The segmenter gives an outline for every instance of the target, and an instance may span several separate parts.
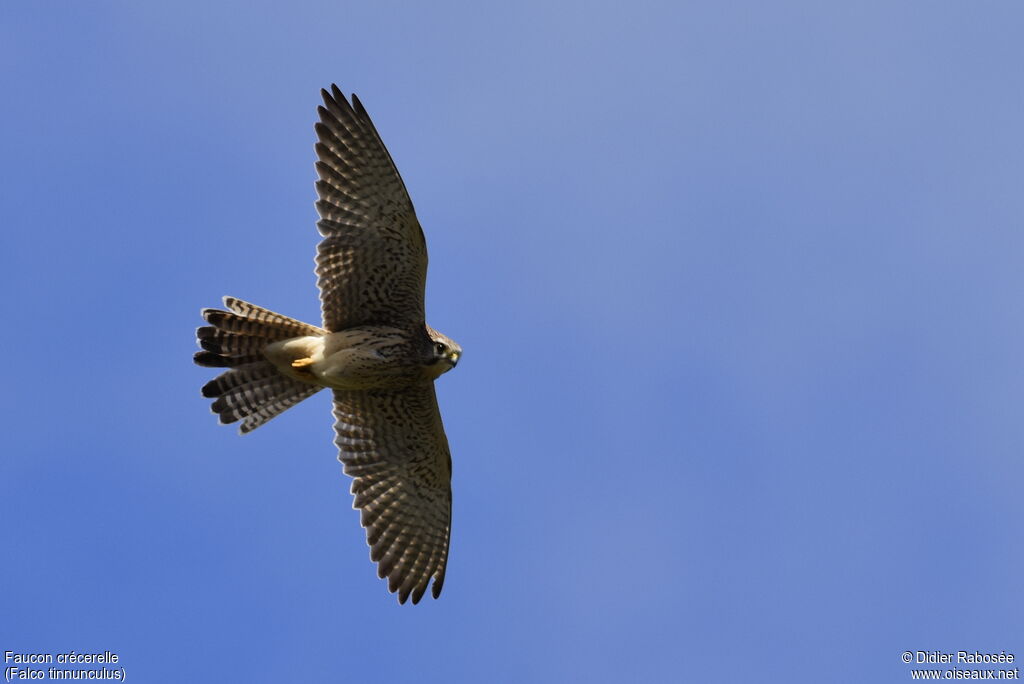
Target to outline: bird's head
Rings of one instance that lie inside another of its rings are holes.
[[[456,366],[462,354],[462,348],[453,340],[433,329],[428,327],[428,332],[432,345],[431,355],[428,364],[428,373],[436,378]]]

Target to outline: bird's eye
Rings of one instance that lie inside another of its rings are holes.
[[[436,343],[435,345],[435,349],[438,355],[442,355],[444,354],[446,350],[446,346],[442,343]]]

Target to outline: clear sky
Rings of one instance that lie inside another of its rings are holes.
[[[0,395],[5,439],[0,468],[0,651],[115,651],[131,681],[488,682],[909,682],[903,650],[1011,652],[1023,660],[1024,296],[1024,9],[1019,2],[520,2],[6,2],[0,3],[0,279],[5,369]],[[228,293],[316,323],[313,124],[320,88],[333,82],[361,96],[403,174],[429,241],[428,322],[462,344],[465,358],[437,385],[454,461],[454,541],[443,597],[401,607],[377,577],[333,447],[329,398],[324,392],[244,438],[216,423],[198,389],[212,374],[191,364],[199,310]]]

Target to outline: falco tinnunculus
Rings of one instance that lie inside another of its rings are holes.
[[[320,241],[315,262],[324,320],[322,329],[231,297],[224,297],[225,310],[205,309],[201,313],[209,325],[196,330],[201,350],[194,355],[197,365],[230,369],[202,387],[202,395],[216,399],[211,406],[223,424],[241,420],[240,432],[247,433],[326,386],[333,390],[336,439],[344,472],[354,478],[351,488],[380,577],[388,577],[389,592],[398,592],[399,601],[418,603],[433,577],[432,596],[438,597],[444,583],[451,523],[451,458],[432,381],[455,366],[462,352],[458,344],[425,324],[424,293],[427,262],[425,239],[402,179],[365,109],[354,94],[350,104],[336,86],[322,93],[325,105],[318,108],[316,160]]]

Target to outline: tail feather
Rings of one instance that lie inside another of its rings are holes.
[[[278,375],[280,374],[272,365],[265,362],[255,362],[255,363],[239,366],[218,376],[204,385],[201,390],[203,397],[216,398],[236,387],[243,386],[251,382]]]
[[[236,315],[234,320],[255,324],[260,329],[274,328],[286,333],[285,338],[306,335],[321,335],[327,332],[321,328],[283,315],[233,297],[224,297],[223,301],[225,306]],[[246,333],[246,329],[236,331]],[[208,309],[204,311],[218,311],[212,309]]]
[[[297,381],[290,381],[302,387],[291,389],[281,393],[262,405],[253,413],[249,415],[244,419],[240,428],[240,433],[245,434],[259,427],[279,414],[318,392],[322,387],[308,384]]]
[[[230,359],[215,353],[203,350],[195,353],[193,358],[194,364],[204,367],[228,367],[234,364],[241,364],[244,362],[239,359]]]
[[[235,388],[217,398],[212,405],[213,410],[217,413],[222,424],[243,420],[240,430],[244,433],[250,431],[319,390],[320,387],[297,381],[282,375],[276,377],[266,378]]]
[[[268,343],[267,338],[253,335],[224,332],[212,326],[204,326],[197,329],[197,337],[200,345],[203,349],[220,355],[231,356],[260,354]]]
[[[222,419],[233,413],[236,419],[245,417],[256,411],[265,402],[276,396],[290,387],[284,382],[292,379],[278,374],[278,376],[254,380],[225,392],[215,399],[212,405],[213,410],[219,414]],[[231,419],[224,422],[233,422]]]
[[[228,368],[225,372],[203,386],[202,396],[214,399],[212,409],[223,425],[241,420],[240,433],[247,433],[320,390],[320,386],[300,381],[281,374],[263,355],[263,350],[271,343],[299,336],[327,334],[322,329],[231,297],[224,297],[224,304],[230,311],[204,309],[201,314],[210,325],[197,328],[197,340],[203,350],[195,353],[194,360],[199,366]]]

